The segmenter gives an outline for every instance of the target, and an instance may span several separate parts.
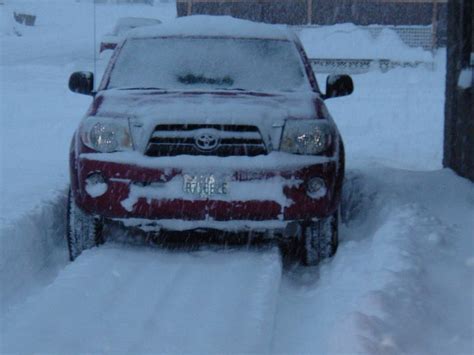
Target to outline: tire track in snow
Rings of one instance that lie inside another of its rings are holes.
[[[179,253],[148,248],[124,246],[111,243],[102,247],[87,251],[74,263],[67,266],[52,284],[8,314],[0,352],[90,353],[97,352],[103,353],[186,352],[213,353],[236,352],[241,353],[270,352],[274,323],[274,317],[281,276],[281,262],[277,249],[253,251],[207,251]]]
[[[352,179],[346,186],[344,201],[346,205],[346,224],[341,230],[341,243],[336,257],[312,270],[300,268],[285,274],[281,287],[275,325],[275,337],[272,353],[345,354],[349,353],[380,354],[472,354],[472,244],[473,186],[448,171],[430,172],[413,172],[380,167],[349,175]],[[458,196],[465,196],[463,202]]]

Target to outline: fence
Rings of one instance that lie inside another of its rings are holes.
[[[348,57],[342,58],[309,58],[314,71],[318,73],[349,74],[360,74],[365,73],[371,70],[379,70],[382,72],[397,68],[413,68],[422,67],[429,70],[434,70],[435,65],[433,61],[429,61],[411,60],[413,61],[392,60],[389,58],[368,58],[356,59]],[[412,47],[419,47],[428,50],[432,50],[432,26],[388,26],[373,25],[369,26],[357,26],[358,30],[366,31],[373,39],[377,39],[384,29],[389,29],[395,32],[406,45]],[[310,26],[294,26],[295,32],[310,28],[321,28],[325,26],[312,25]]]
[[[317,58],[309,58],[311,65],[315,73],[347,74],[361,74],[369,72],[371,70],[379,70],[384,73],[392,69],[399,68],[413,68],[422,67],[430,70],[434,69],[434,62],[418,61],[404,61],[385,59],[365,59]]]
[[[447,0],[305,0],[176,0],[178,17],[197,14],[229,15],[250,20],[271,23],[282,23],[296,26],[307,25],[330,25],[350,22],[360,26],[368,26],[370,31],[377,35],[377,31],[381,32],[381,27],[392,27],[406,43],[413,46],[421,43],[424,49],[433,49],[446,44],[446,26]]]
[[[402,41],[407,45],[411,47],[421,47],[426,50],[431,50],[437,47],[437,43],[434,43],[433,34],[433,25],[429,25],[425,26],[370,26],[366,27],[368,32],[369,32],[375,40],[384,28],[388,28],[396,32]],[[445,39],[442,41],[445,42]]]
[[[393,26],[387,25],[383,26],[379,25],[375,25],[363,26],[359,25],[358,28],[366,31],[375,39],[379,36],[384,29],[390,29],[397,33],[401,40],[407,45],[411,47],[420,47],[426,50],[434,50],[433,35],[433,26],[431,25],[422,26],[418,25],[400,26]],[[293,26],[293,29],[298,32],[304,29],[323,27],[320,25],[306,25],[300,26]]]

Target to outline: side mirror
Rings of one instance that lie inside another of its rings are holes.
[[[354,88],[352,78],[348,75],[328,75],[326,83],[326,94],[324,95],[324,99],[327,99],[331,98],[344,96],[349,95],[353,92]]]
[[[94,77],[93,73],[89,72],[75,72],[71,74],[69,81],[69,88],[72,92],[88,95],[94,95]]]

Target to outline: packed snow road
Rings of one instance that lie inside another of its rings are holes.
[[[3,349],[9,352],[28,353],[33,352],[56,353],[116,353],[121,352],[133,354],[146,353],[225,353],[231,349],[238,353],[265,353],[270,349],[273,331],[273,321],[281,275],[281,267],[278,253],[273,250],[266,252],[235,251],[223,252],[206,251],[191,253],[169,252],[111,244],[88,252],[64,269],[53,283],[19,309],[12,320],[6,319]]]

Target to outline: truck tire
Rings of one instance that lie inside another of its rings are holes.
[[[312,266],[316,265],[325,259],[329,258],[334,255],[338,246],[339,213],[339,208],[333,215],[315,222],[312,222],[304,226],[302,230],[301,245],[300,249],[301,253],[301,264],[305,266]]]
[[[101,218],[88,214],[80,209],[76,204],[72,195],[72,191],[69,189],[67,212],[67,239],[70,261],[74,261],[83,251],[104,243],[102,232],[103,228],[103,222]]]

